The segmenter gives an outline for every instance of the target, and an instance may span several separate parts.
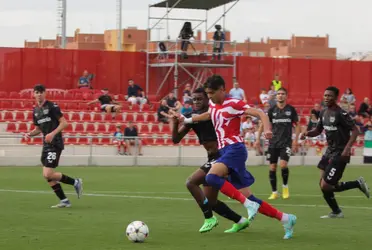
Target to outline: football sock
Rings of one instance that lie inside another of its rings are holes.
[[[62,175],[60,182],[64,183],[65,184],[74,185],[75,183],[75,179],[72,178],[63,174]]]
[[[280,221],[281,221],[283,217],[283,213],[274,207],[272,206],[268,203],[264,201],[262,201],[261,205],[258,211],[262,214],[269,217],[274,218],[275,218]]]
[[[269,178],[272,189],[272,192],[277,192],[277,182],[276,171],[274,171],[270,170],[269,174]]]
[[[242,204],[247,200],[245,196],[238,191],[234,186],[223,178],[213,174],[209,174],[206,176],[206,180],[209,185],[219,190],[224,194],[229,197],[238,201]]]
[[[57,185],[52,186],[52,188],[56,195],[60,200],[64,200],[67,199],[62,188],[60,184],[55,184]]]
[[[332,209],[333,213],[337,214],[341,212],[341,209],[339,207],[334,195],[334,192],[327,191],[323,191],[322,189],[323,195],[323,196],[325,200],[331,209]]]
[[[284,167],[286,168],[282,168],[281,171],[283,181],[283,185],[285,185],[285,187],[288,183],[289,174],[289,170],[288,167]]]
[[[221,216],[238,224],[243,217],[239,215],[232,210],[224,203],[218,200],[217,200],[216,204],[213,207],[213,211],[214,211]]]
[[[253,195],[249,195],[251,196],[247,197],[248,199],[261,205],[263,201],[257,198]]]
[[[204,215],[205,219],[208,219],[212,217],[213,215],[212,211],[209,205],[208,200],[206,197],[202,204],[199,204],[199,206],[202,211]]]
[[[360,188],[360,185],[358,181],[350,181],[348,182],[341,182],[337,184],[336,184],[334,192],[341,192],[352,189],[359,188]]]

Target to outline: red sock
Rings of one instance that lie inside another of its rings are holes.
[[[222,193],[231,198],[238,201],[242,204],[244,204],[244,203],[247,198],[230,183],[227,181],[226,180],[220,190]]]
[[[264,201],[262,201],[262,203],[259,209],[259,213],[260,213],[272,218],[276,218],[277,220],[281,221],[283,214],[283,213],[272,206],[268,203]]]

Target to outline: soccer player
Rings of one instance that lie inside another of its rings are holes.
[[[111,113],[114,112],[113,117],[114,119],[115,113],[119,113],[121,109],[121,106],[117,102],[112,100],[111,96],[108,95],[108,91],[109,92],[107,88],[105,88],[101,90],[103,94],[97,99],[87,103],[89,105],[99,102],[101,103],[101,111],[103,111],[107,113]]]
[[[288,181],[289,175],[288,162],[292,152],[292,129],[295,125],[295,134],[294,147],[298,147],[298,141],[301,130],[297,113],[294,107],[287,103],[287,90],[284,88],[279,88],[276,96],[277,100],[277,105],[269,109],[268,114],[269,120],[272,125],[273,137],[269,142],[268,157],[270,164],[269,178],[272,190],[272,195],[267,199],[272,200],[279,198],[277,187],[277,179],[276,172],[279,156],[280,160],[279,164],[281,168],[282,180],[283,180],[282,195],[283,199],[288,199],[289,197]],[[257,141],[259,144],[262,132],[262,127],[261,125],[257,137]]]
[[[272,135],[270,128],[269,118],[260,110],[251,108],[247,104],[240,100],[230,98],[226,96],[225,83],[221,76],[215,75],[207,79],[205,87],[208,96],[210,100],[208,112],[188,118],[183,119],[185,124],[211,120],[214,126],[216,132],[220,156],[217,160],[213,162],[206,179],[207,184],[220,191],[229,197],[238,201],[246,207],[248,211],[248,220],[251,221],[258,211],[259,212],[270,217],[276,218],[282,222],[285,230],[284,239],[292,238],[293,234],[293,229],[297,219],[296,216],[283,213],[279,211],[267,203],[255,197],[251,192],[250,187],[255,181],[253,176],[246,169],[245,163],[248,156],[247,150],[240,135],[240,116],[245,115],[259,117],[263,123],[265,136],[270,139]],[[246,202],[251,200],[253,204]],[[224,179],[227,175],[228,180]],[[257,203],[258,207],[254,207]]]
[[[198,204],[204,215],[205,219],[203,226],[198,231],[202,233],[210,231],[216,226],[218,225],[218,220],[213,214],[212,210],[235,223],[231,229],[224,231],[227,233],[239,232],[249,226],[249,220],[237,214],[229,208],[226,204],[221,201],[217,200],[218,191],[207,185],[206,186],[205,178],[211,166],[212,162],[219,158],[218,146],[216,134],[212,123],[210,120],[197,123],[185,124],[180,127],[178,116],[174,115],[173,118],[173,124],[172,139],[175,144],[179,143],[191,130],[195,131],[201,145],[203,145],[208,155],[208,161],[198,169],[187,179],[186,186]],[[188,118],[196,114],[201,114],[208,111],[208,96],[203,88],[198,88],[193,92],[192,97],[194,107],[192,111],[183,115]],[[204,185],[203,191],[201,190],[200,185]]]
[[[334,193],[358,188],[369,198],[370,195],[368,187],[363,177],[358,178],[357,180],[345,182],[339,182],[341,179],[346,166],[350,160],[351,150],[352,146],[360,132],[349,114],[336,104],[339,94],[339,90],[335,87],[331,86],[326,89],[324,95],[324,101],[326,108],[321,111],[318,124],[316,128],[303,134],[300,138],[311,137],[315,137],[321,134],[325,129],[328,147],[318,165],[321,174],[320,187],[324,198],[332,211],[327,215],[320,217],[323,218],[343,218],[344,216],[335,198]]]
[[[75,179],[54,170],[58,165],[60,157],[64,147],[62,132],[68,125],[68,124],[61,111],[58,105],[50,101],[46,100],[46,88],[42,85],[36,85],[34,88],[34,96],[36,100],[36,105],[33,111],[33,118],[35,129],[24,136],[27,138],[38,135],[42,132],[43,136],[43,146],[41,158],[41,162],[43,166],[43,176],[54,191],[56,195],[60,200],[60,203],[51,208],[62,208],[71,207],[71,203],[65,195],[60,183],[61,181],[62,183],[74,186],[74,187],[79,199],[82,194],[82,179]]]

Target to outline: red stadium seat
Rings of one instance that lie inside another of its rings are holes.
[[[127,113],[126,116],[125,121],[127,122],[132,121],[133,122],[134,121],[134,117],[133,114]]]
[[[139,112],[140,110],[140,106],[136,104],[132,105],[132,111],[135,112]]]
[[[71,117],[70,121],[77,122],[81,120],[80,118],[80,114],[78,113],[73,113]]]
[[[9,121],[7,122],[11,121],[14,121],[13,117],[13,113],[9,111],[7,111],[4,116],[3,121]]]
[[[91,121],[91,114],[89,113],[83,113],[82,121],[85,122]]]
[[[161,132],[166,134],[170,134],[170,132],[171,130],[169,125],[168,124],[164,124],[162,128]]]
[[[140,130],[139,133],[144,134],[149,134],[150,132],[148,125],[142,125]]]
[[[12,104],[12,110],[22,110],[23,108],[23,106],[21,102],[19,101],[13,101]]]
[[[72,124],[68,124],[67,128],[64,129],[64,132],[72,133],[73,132],[73,128]]]
[[[102,122],[102,120],[103,122],[102,115],[98,113],[95,113],[93,119],[94,122]]]
[[[85,131],[84,128],[83,124],[79,123],[77,123],[75,128],[75,132],[78,133],[83,133]]]
[[[160,133],[160,130],[158,124],[153,124],[151,129],[151,133]]]
[[[10,99],[20,99],[20,94],[17,92],[11,92],[9,96]]]
[[[8,98],[8,93],[4,91],[0,91],[0,99],[4,99]]]
[[[17,132],[16,125],[15,123],[8,123],[7,125],[6,132],[10,132],[13,133]]]
[[[142,110],[143,112],[150,111],[151,106],[148,104],[144,104],[142,108]]]
[[[154,123],[155,122],[155,118],[153,114],[148,114],[147,118],[146,122],[147,120],[147,123]]]
[[[18,128],[18,132],[20,133],[24,133],[28,132],[27,123],[20,123]]]
[[[111,143],[111,139],[109,138],[102,138],[101,140],[101,144],[104,145],[110,145]]]
[[[78,104],[76,103],[68,103],[66,109],[72,111],[78,111]]]
[[[102,123],[100,123],[99,125],[98,123],[97,133],[106,133],[106,125]]]
[[[89,107],[87,103],[79,103],[79,110],[84,111],[89,110]]]
[[[25,121],[25,113],[23,112],[16,112],[15,120],[18,121]]]
[[[114,124],[110,124],[108,129],[108,133],[113,134],[115,131],[116,133],[116,125]]]
[[[25,113],[26,115],[25,120],[28,122],[33,121],[33,113],[31,112],[27,112]]]
[[[84,138],[79,138],[79,142],[78,143],[82,145],[89,145],[90,143],[89,142],[89,138],[83,137]]]
[[[90,123],[91,124],[87,124],[86,132],[89,133],[96,133],[96,130],[94,124]]]
[[[7,101],[2,101],[0,107],[2,110],[10,110],[11,108],[11,102]]]
[[[136,123],[141,123],[145,122],[145,119],[143,114],[137,114],[136,121]]]

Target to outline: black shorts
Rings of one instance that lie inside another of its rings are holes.
[[[42,154],[41,157],[41,162],[44,167],[50,168],[54,168],[58,167],[61,153],[62,153],[62,150],[58,148],[43,148]]]
[[[318,169],[324,170],[323,180],[327,183],[333,186],[337,184],[342,177],[346,166],[348,164],[349,160],[346,161],[341,159],[341,155],[340,155],[330,158],[324,155],[318,165]]]
[[[212,154],[208,156],[208,160],[205,164],[200,167],[200,169],[204,171],[207,175],[209,171],[213,164],[220,156],[220,154],[218,153],[215,154]]]
[[[268,150],[267,159],[270,163],[271,164],[277,164],[278,162],[279,156],[281,160],[288,162],[290,158],[292,151],[291,152],[291,147],[285,147],[283,148],[269,148]]]
[[[107,106],[111,107],[111,112],[116,112],[116,109],[114,104],[105,104],[101,105],[101,111],[106,112],[107,112],[106,108]]]

